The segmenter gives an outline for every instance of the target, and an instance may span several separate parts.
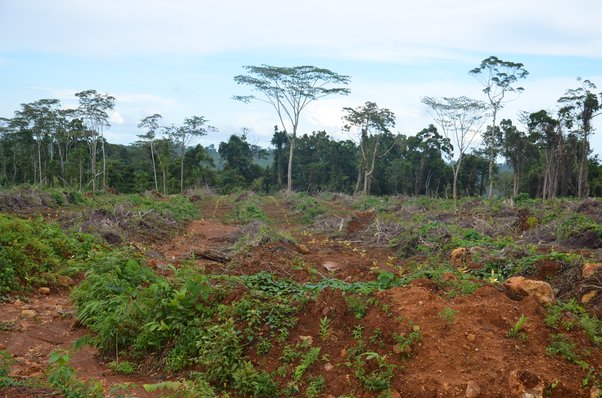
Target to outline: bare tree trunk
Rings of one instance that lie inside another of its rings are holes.
[[[151,151],[151,155],[153,170],[154,179],[155,189],[158,193],[158,181],[157,176],[156,163],[154,153],[154,149],[153,142],[151,139],[150,143]]]
[[[579,170],[578,183],[578,194],[579,198],[586,198],[589,196],[588,175],[587,160],[589,149],[587,133],[585,131],[583,141],[581,155]]]
[[[103,190],[106,190],[106,157],[104,137],[101,132],[101,145],[102,153],[103,171],[102,186]]]
[[[294,131],[292,136],[289,140],[290,144],[289,156],[288,160],[287,181],[287,188],[286,192],[289,196],[292,192],[292,165],[294,149],[296,134]]]

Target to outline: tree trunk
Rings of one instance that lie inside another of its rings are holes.
[[[589,197],[588,174],[587,160],[589,149],[587,133],[585,131],[583,141],[581,155],[579,170],[578,183],[578,196],[583,199]]]
[[[103,190],[106,190],[106,157],[104,137],[102,133],[101,134],[101,145],[102,153],[103,171],[102,176],[103,174],[102,181],[102,186]]]
[[[185,153],[183,148],[182,151],[180,166],[180,193],[183,193],[183,185],[184,167],[184,157]]]
[[[287,188],[286,192],[289,196],[292,192],[292,165],[294,149],[295,140],[296,136],[296,132],[294,131],[292,136],[289,140],[290,144],[289,156],[288,160],[287,181]]]
[[[155,187],[155,191],[159,192],[158,187],[158,182],[157,175],[156,164],[154,154],[154,149],[153,142],[152,140],[150,141],[151,155],[153,170],[154,181]]]
[[[462,154],[460,154],[458,161],[455,168],[452,167],[453,171],[453,175],[452,196],[455,201],[456,200],[458,199],[457,190],[457,181],[462,159]]]
[[[488,168],[489,187],[488,188],[488,198],[491,199],[493,195],[493,171],[494,159],[490,157]]]

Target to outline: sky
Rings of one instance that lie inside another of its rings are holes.
[[[114,96],[116,101],[105,136],[111,143],[130,144],[143,132],[136,126],[143,117],[158,113],[163,116],[162,124],[181,124],[187,116],[205,116],[218,130],[199,140],[202,145],[217,144],[247,128],[249,142],[267,147],[278,119],[272,107],[260,102],[246,104],[232,100],[232,96],[252,94],[248,87],[236,85],[234,76],[244,73],[243,65],[318,66],[351,77],[348,96],[330,96],[311,103],[302,114],[299,133],[324,130],[337,139],[354,139],[354,135],[342,131],[343,107],[357,107],[369,100],[396,113],[396,132],[411,136],[434,122],[421,98],[467,96],[486,101],[480,82],[467,73],[491,54],[505,61],[522,62],[530,75],[520,83],[525,92],[504,106],[500,116],[518,121],[518,111],[556,110],[558,98],[568,89],[579,87],[578,76],[602,86],[602,2],[598,0],[470,0],[372,1],[345,0],[203,0],[0,0],[0,117],[12,117],[21,104],[44,98],[59,98],[65,108],[77,106],[76,92],[91,89]],[[592,139],[593,152],[602,155],[602,115],[594,124],[598,131]]]

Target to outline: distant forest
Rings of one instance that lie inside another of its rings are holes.
[[[527,76],[523,66],[490,57],[470,72],[482,81],[485,102],[464,97],[438,98],[424,97],[422,101],[433,116],[433,123],[410,135],[393,133],[396,115],[370,101],[355,108],[344,108],[342,127],[354,139],[336,140],[323,130],[299,135],[296,123],[306,104],[327,95],[346,94],[348,78],[327,70],[313,67],[245,67],[248,74],[235,77],[236,82],[264,96],[234,97],[245,102],[257,99],[272,105],[281,123],[274,128],[270,149],[250,144],[246,132],[231,135],[227,141],[205,147],[197,143],[199,138],[215,130],[203,115],[186,118],[181,125],[161,125],[161,114],[150,115],[139,122],[139,140],[131,145],[118,145],[107,142],[103,133],[109,126],[109,112],[114,108],[115,97],[92,90],[76,93],[80,103],[76,109],[64,109],[58,99],[44,99],[21,105],[11,118],[0,118],[0,187],[29,184],[87,191],[114,190],[125,193],[155,190],[168,194],[206,185],[222,192],[251,189],[260,192],[274,192],[286,188],[305,192],[332,191],[354,194],[426,196],[438,197],[469,196],[524,196],[546,198],[561,196],[602,196],[602,166],[597,156],[591,156],[589,138],[593,133],[592,120],[600,113],[602,95],[593,92],[595,85],[585,79],[555,102],[556,110],[520,114],[518,123],[508,119],[496,120],[504,101],[523,90],[514,83]],[[473,145],[478,134],[482,138],[480,147]],[[517,125],[527,126],[524,132]]]

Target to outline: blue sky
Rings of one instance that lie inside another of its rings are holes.
[[[524,63],[530,75],[521,85],[526,89],[518,99],[506,105],[502,116],[516,119],[517,111],[555,110],[557,100],[567,89],[577,87],[576,76],[587,78],[602,87],[602,2],[595,0],[468,1],[424,0],[420,2],[304,0],[298,2],[266,0],[245,1],[141,0],[0,0],[0,116],[11,117],[21,104],[43,98],[60,98],[65,107],[76,107],[74,93],[91,88],[118,98],[106,136],[112,143],[131,143],[141,132],[135,127],[142,118],[157,112],[163,115],[163,122],[179,124],[188,116],[204,115],[219,131],[201,139],[203,144],[217,143],[247,127],[250,141],[267,146],[277,120],[274,111],[263,103],[244,104],[231,100],[232,95],[250,93],[245,87],[236,86],[232,77],[243,72],[242,65],[315,65],[351,76],[351,96],[331,97],[312,103],[303,116],[299,131],[325,130],[337,138],[355,138],[341,131],[341,109],[373,101],[397,114],[397,131],[412,135],[433,121],[420,99],[424,96],[468,96],[485,100],[478,81],[466,73],[492,54],[504,60]],[[602,154],[602,131],[593,137],[594,152]],[[600,119],[595,126],[602,130]]]

